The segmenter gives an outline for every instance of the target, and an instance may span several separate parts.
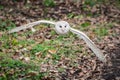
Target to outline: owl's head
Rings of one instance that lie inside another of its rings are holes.
[[[69,32],[70,28],[70,26],[68,22],[64,21],[59,21],[55,23],[55,29],[58,34],[67,34]]]

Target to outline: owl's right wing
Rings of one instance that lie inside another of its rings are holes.
[[[30,23],[17,27],[13,29],[8,32],[9,33],[20,32],[18,31],[22,30],[29,28],[33,28],[32,27],[41,23],[46,23],[55,25],[55,22],[45,20],[42,20],[38,21]]]

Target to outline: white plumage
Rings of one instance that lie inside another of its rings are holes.
[[[31,29],[34,33],[35,29],[32,27],[41,23],[46,23],[55,25],[55,31],[59,34],[66,34],[70,31],[75,34],[76,34],[85,41],[88,46],[94,53],[98,58],[100,61],[105,62],[106,62],[106,59],[101,50],[98,48],[97,47],[91,39],[90,41],[90,39],[87,35],[80,31],[70,27],[69,23],[65,21],[63,21],[53,22],[44,20],[40,20],[40,21],[33,22],[19,27],[15,28],[8,32],[10,33],[17,32],[24,29],[31,28]]]
[[[59,21],[55,23],[55,31],[59,34],[67,34],[69,32],[70,28],[69,23],[65,21]]]

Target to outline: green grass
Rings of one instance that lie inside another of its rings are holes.
[[[89,22],[85,22],[80,25],[80,29],[83,31],[85,31],[89,30],[91,23]]]
[[[4,31],[9,30],[17,26],[10,20],[4,20],[0,19],[0,31]]]
[[[6,35],[1,36],[0,39],[1,44],[2,42],[1,47],[2,47],[6,49],[10,48],[10,37],[9,36],[5,34]]]
[[[0,76],[0,80],[13,80],[21,78],[24,79],[41,79],[45,74],[46,73],[41,73],[39,67],[40,66],[34,65],[36,64],[30,63],[28,64],[23,62],[19,60],[14,60],[10,57],[11,56],[4,53],[0,53],[0,74],[3,74]],[[33,74],[32,76],[33,72],[35,72],[34,75]]]
[[[4,9],[4,8],[1,4],[0,6],[0,10]]]
[[[86,23],[82,23],[81,26],[84,28],[88,27],[92,24],[89,22],[84,22]]]
[[[7,35],[8,34],[3,34],[0,39],[0,43],[2,43],[0,50],[0,69],[2,76],[1,74],[0,79],[6,80],[9,79],[17,79],[22,77],[24,79],[40,79],[43,77],[48,75],[49,74],[49,70],[48,68],[48,72],[40,73],[41,69],[40,65],[42,64],[42,65],[50,63],[52,63],[49,65],[53,66],[57,65],[63,58],[67,58],[71,61],[69,61],[69,66],[73,67],[77,67],[78,65],[76,62],[76,58],[80,57],[78,55],[82,53],[84,57],[84,55],[88,56],[87,51],[82,52],[82,51],[84,47],[81,45],[75,45],[74,42],[79,40],[79,39],[76,35],[71,33],[64,35],[57,35],[55,31],[51,30],[53,31],[47,33],[53,37],[52,39],[46,39],[41,43],[38,42],[33,39],[28,37],[29,36],[35,34],[30,31],[22,32],[20,34],[16,33],[11,34]],[[82,23],[80,29],[87,30],[93,30],[96,35],[99,36],[99,37],[108,35],[108,29],[113,27],[112,24],[109,24],[104,27],[104,26],[97,25],[99,26],[93,29],[89,29],[91,25],[89,22],[84,22],[86,23]],[[23,61],[20,59],[15,60],[11,58],[17,53],[21,53],[21,56],[28,57],[30,58],[29,64]],[[65,70],[66,69],[62,67],[58,67],[57,70],[61,72]],[[27,50],[26,52],[21,52],[20,50],[24,48],[28,49]],[[40,53],[40,57],[36,56],[36,53]],[[46,27],[42,26],[39,28],[48,28]],[[50,50],[53,51],[55,52],[50,52]],[[52,36],[57,36],[55,37]]]
[[[55,5],[55,4],[54,0],[43,0],[43,5],[47,6],[48,7],[54,7]]]
[[[110,34],[115,34],[113,33],[109,33],[109,29],[112,29],[114,27],[114,23],[110,22],[108,23],[102,24],[98,24],[96,25],[97,27],[93,29],[92,29],[95,34],[100,38],[101,36],[101,38]]]
[[[71,13],[70,13],[66,16],[69,18],[74,18],[75,14]]]
[[[102,28],[98,28],[92,31],[96,32],[94,33],[100,37],[108,35],[108,29],[103,27]]]

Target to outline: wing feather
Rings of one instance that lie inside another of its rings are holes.
[[[98,58],[100,61],[105,62],[106,62],[106,59],[101,50],[98,48],[97,47],[91,39],[90,41],[90,39],[87,35],[80,31],[72,28],[70,28],[70,31],[76,34],[82,38],[86,43],[88,46],[94,53]]]
[[[23,30],[29,28],[30,28],[41,23],[46,23],[55,25],[55,22],[45,20],[41,20],[39,21],[38,21],[30,23],[17,27],[13,29],[8,32],[9,33],[20,32],[18,31]]]

